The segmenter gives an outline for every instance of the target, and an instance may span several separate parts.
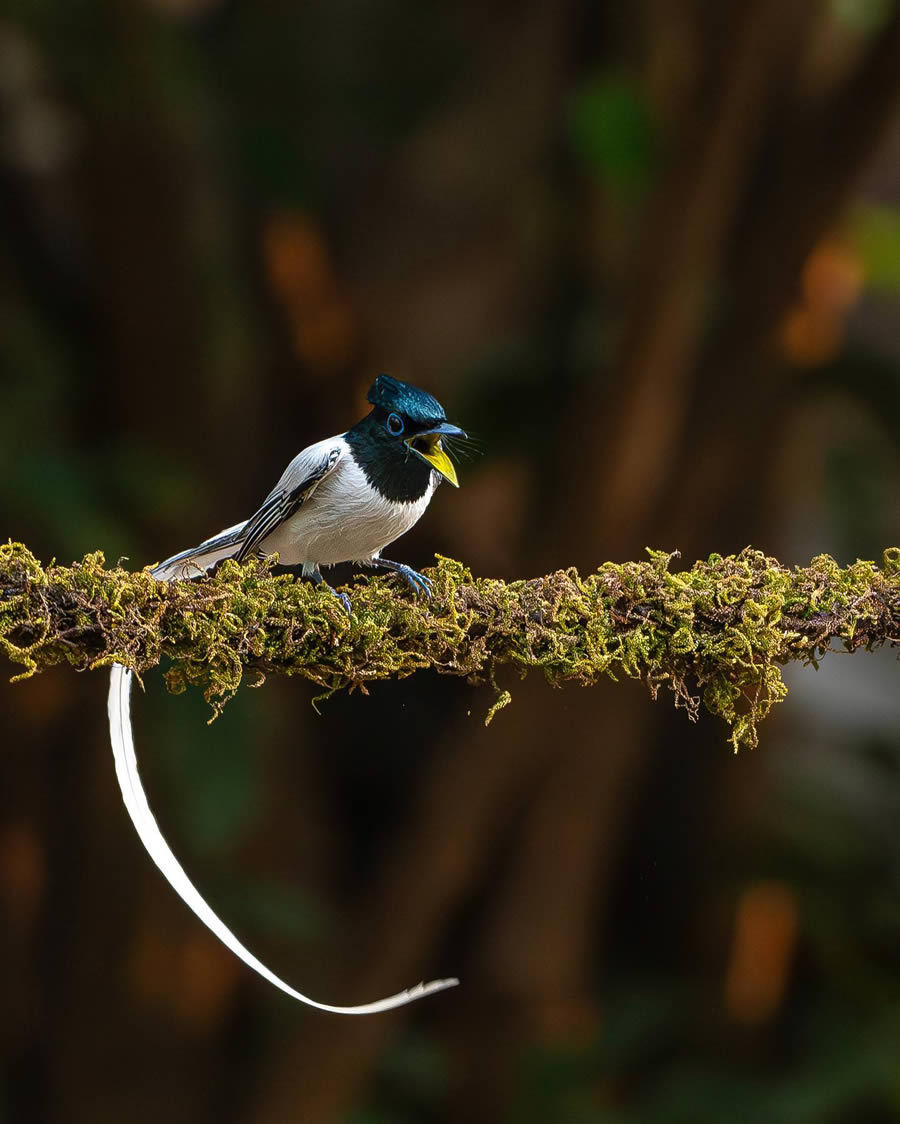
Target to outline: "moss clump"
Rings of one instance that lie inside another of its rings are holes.
[[[849,651],[900,641],[900,547],[885,551],[882,565],[861,561],[843,569],[826,554],[792,570],[750,548],[730,557],[715,555],[683,572],[672,569],[677,555],[650,551],[647,562],[606,563],[586,577],[571,569],[516,582],[474,577],[460,562],[440,557],[430,575],[434,584],[433,601],[415,600],[395,577],[370,577],[351,590],[355,612],[350,620],[330,594],[263,564],[224,562],[215,575],[196,582],[160,583],[146,573],[107,568],[102,553],[90,554],[70,567],[41,565],[22,544],[0,546],[0,647],[25,677],[63,660],[80,671],[122,662],[140,674],[167,659],[166,682],[174,693],[199,684],[217,713],[249,674],[256,685],[269,673],[304,676],[326,694],[425,669],[493,683],[499,667],[510,664],[523,675],[536,668],[555,686],[571,681],[587,685],[621,675],[645,680],[654,698],[664,685],[693,719],[703,706],[729,723],[734,747],[757,744],[757,725],[787,693],[779,668],[792,659],[813,664],[836,643]],[[504,691],[488,717],[510,700]]]

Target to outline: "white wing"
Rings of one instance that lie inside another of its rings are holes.
[[[234,557],[240,562],[253,554],[257,547],[282,523],[293,515],[313,493],[320,483],[334,468],[346,448],[343,443],[323,442],[302,451],[290,464],[264,503],[243,527],[241,544]]]
[[[182,580],[200,576],[222,560],[231,556],[242,562],[255,552],[263,540],[296,511],[313,493],[324,477],[330,473],[346,450],[346,443],[339,437],[319,442],[304,449],[292,460],[267,498],[250,519],[226,529],[196,546],[168,558],[150,572],[159,580]]]

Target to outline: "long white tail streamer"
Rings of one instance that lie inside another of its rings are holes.
[[[272,972],[244,946],[210,907],[189,879],[164,838],[149,806],[139,775],[132,732],[130,710],[131,670],[114,663],[111,674],[108,708],[111,739],[117,777],[126,809],[145,848],[166,879],[194,913],[235,955],[277,988],[304,1004],[324,1011],[347,1015],[360,1015],[382,1012],[402,1006],[430,994],[455,986],[459,981],[453,978],[422,983],[387,998],[356,1006],[336,1006],[318,1002],[296,991]]]

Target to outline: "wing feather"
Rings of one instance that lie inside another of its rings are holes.
[[[243,528],[241,545],[234,556],[237,561],[242,561],[255,552],[262,542],[280,525],[294,514],[309,498],[321,482],[334,468],[343,453],[341,445],[334,445],[324,450],[317,460],[310,463],[309,452],[322,450],[314,446],[300,454],[290,464],[276,487]]]
[[[337,439],[331,439],[303,449],[289,464],[278,483],[255,514],[248,520],[227,529],[199,544],[166,559],[151,571],[159,580],[180,580],[199,576],[223,559],[232,557],[241,562],[256,553],[259,546],[284,520],[289,518],[311,496],[315,489],[335,466],[347,447]]]
[[[197,546],[190,548],[168,558],[151,570],[152,575],[159,580],[183,579],[198,576],[224,558],[230,556],[233,547],[241,542],[246,524],[240,523],[206,540]]]

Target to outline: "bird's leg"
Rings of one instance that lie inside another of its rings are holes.
[[[398,573],[404,577],[416,594],[423,593],[430,598],[433,592],[432,582],[429,578],[413,569],[408,565],[379,557],[371,558],[369,565],[382,568]]]
[[[349,596],[345,593],[338,593],[331,585],[326,582],[317,565],[310,565],[304,564],[302,568],[302,577],[310,581],[316,586],[324,586],[341,604],[345,610],[348,616],[352,615],[351,602]]]

